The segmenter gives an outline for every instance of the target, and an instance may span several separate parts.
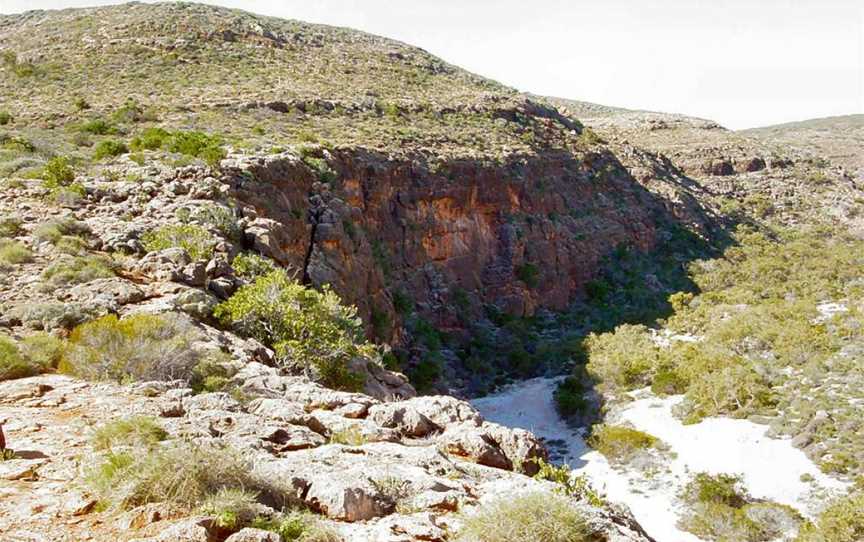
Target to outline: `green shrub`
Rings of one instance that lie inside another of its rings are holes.
[[[110,157],[115,157],[129,152],[129,149],[126,144],[120,141],[108,139],[110,140],[103,140],[96,145],[94,152],[94,159],[99,160]]]
[[[220,488],[215,494],[208,495],[198,510],[203,514],[214,518],[218,527],[231,532],[239,530],[250,524],[256,519],[258,510],[260,506],[257,500],[257,494],[242,488],[229,488]]]
[[[414,303],[410,296],[408,296],[404,291],[395,291],[392,295],[394,308],[404,317],[410,315],[414,310]]]
[[[293,280],[282,270],[277,270],[257,278],[252,284],[241,287],[229,300],[216,307],[215,315],[228,325],[234,325],[243,332],[274,348],[280,365],[305,370],[310,376],[328,386],[342,389],[359,390],[363,384],[361,376],[347,369],[348,362],[354,357],[375,355],[375,347],[364,340],[362,322],[357,316],[357,308],[343,306],[338,296],[326,286],[320,292],[302,285]]]
[[[81,183],[73,183],[67,187],[60,187],[52,190],[51,197],[57,204],[66,207],[77,207],[86,194],[86,189]]]
[[[771,538],[765,538],[759,524],[748,517],[745,510],[710,502],[697,504],[683,516],[679,524],[680,528],[692,533],[705,540],[721,542],[768,542]]]
[[[333,432],[329,437],[329,442],[335,444],[340,444],[350,446],[359,446],[364,444],[368,441],[358,426],[353,425],[341,430]]]
[[[90,234],[90,228],[86,224],[71,217],[63,217],[63,218],[51,220],[40,225],[33,231],[37,239],[55,244],[59,242],[64,236],[85,236]]]
[[[38,333],[25,337],[21,340],[19,346],[24,357],[37,367],[42,371],[52,368],[56,368],[62,355],[65,345],[64,341],[53,336],[47,333]]]
[[[750,363],[742,358],[714,358],[706,356],[687,369],[695,375],[687,380],[691,382],[687,390],[682,412],[686,412],[684,423],[695,423],[708,416],[725,415],[743,417],[775,402],[769,385]],[[699,367],[705,370],[698,371]]]
[[[33,261],[33,253],[23,244],[16,241],[0,240],[0,265],[14,265]]]
[[[608,389],[612,391],[617,389],[629,390],[649,385],[652,371],[657,362],[658,350],[644,326],[624,324],[620,326],[612,333],[589,335],[585,342],[589,358],[587,369],[589,373]]]
[[[45,187],[52,190],[63,186],[68,186],[73,183],[75,176],[73,169],[70,167],[68,158],[61,156],[52,159],[43,167],[43,175]]]
[[[516,268],[516,274],[517,278],[530,288],[536,288],[539,284],[539,270],[535,264],[530,263],[526,263]]]
[[[87,243],[79,237],[73,236],[63,236],[55,243],[55,247],[60,253],[76,256],[83,256],[87,250]]]
[[[231,378],[236,374],[237,370],[229,364],[230,357],[222,352],[212,352],[206,356],[197,364],[193,370],[190,382],[190,387],[197,393],[224,391],[228,388]]]
[[[688,503],[710,503],[719,504],[735,508],[740,508],[749,502],[749,496],[742,484],[742,479],[741,475],[725,474],[713,475],[705,472],[695,474],[685,487],[682,497]]]
[[[195,221],[211,226],[223,234],[227,238],[236,241],[242,240],[243,231],[238,222],[234,209],[214,204],[210,204],[196,209],[192,216]]]
[[[0,134],[0,148],[9,151],[13,151],[17,153],[32,153],[36,151],[36,147],[29,141],[19,136],[9,136],[5,134]]]
[[[169,225],[144,233],[141,239],[146,251],[151,252],[163,250],[170,248],[183,248],[193,260],[203,260],[208,259],[212,256],[215,243],[215,239],[208,231],[201,227],[193,224],[185,224],[183,225]]]
[[[859,542],[864,539],[864,492],[852,493],[833,502],[821,512],[815,524],[804,525],[796,542]]]
[[[659,447],[663,444],[658,438],[646,433],[629,427],[606,425],[594,425],[591,434],[587,440],[587,444],[601,453],[611,462],[616,463],[626,462],[631,459],[640,451]]]
[[[688,381],[684,378],[674,369],[666,368],[657,371],[654,375],[651,385],[651,391],[660,396],[673,395],[683,393],[687,391]]]
[[[570,497],[585,501],[594,506],[603,506],[605,502],[603,498],[591,487],[587,479],[584,475],[575,475],[567,464],[559,467],[549,463],[540,458],[533,458],[530,460],[538,465],[539,469],[537,473],[533,476],[536,479],[550,481],[557,484],[556,491]]]
[[[0,217],[0,239],[5,238],[10,238],[15,237],[23,233],[22,221],[16,217]]]
[[[321,182],[330,183],[334,181],[338,178],[338,174],[332,168],[323,158],[318,158],[310,156],[304,156],[302,160],[315,174],[316,178]]]
[[[42,278],[46,280],[49,287],[62,287],[85,283],[102,278],[109,278],[115,276],[111,262],[102,257],[94,256],[78,256],[74,257],[64,257],[55,261],[42,272]]]
[[[273,261],[267,258],[251,253],[241,253],[233,259],[232,266],[236,275],[247,280],[253,280],[259,277],[275,271],[277,268]]]
[[[0,111],[0,126],[4,126],[9,124],[13,122],[14,119],[12,115],[7,111]]]
[[[112,121],[119,123],[129,123],[153,121],[157,120],[155,113],[151,110],[146,110],[132,98],[128,98],[124,104],[112,113]]]
[[[144,504],[157,502],[172,504],[191,511],[221,491],[230,489],[252,491],[264,487],[264,483],[252,476],[250,466],[235,451],[213,447],[197,446],[190,443],[178,443],[170,446],[119,453],[109,453],[103,462],[88,473],[87,482],[96,495],[104,502],[112,504],[122,509],[130,509]]]
[[[334,531],[322,523],[319,519],[309,512],[297,511],[293,511],[275,518],[257,518],[252,522],[251,527],[265,530],[277,533],[284,542],[341,542],[342,538]]]
[[[170,132],[158,127],[153,127],[145,129],[140,135],[133,138],[130,144],[130,148],[134,151],[139,152],[145,150],[155,150],[159,149],[168,141],[171,136]]]
[[[116,128],[110,123],[104,119],[100,118],[96,118],[86,122],[79,127],[80,131],[94,135],[108,135],[117,133]]]
[[[144,416],[134,416],[129,418],[119,419],[106,423],[96,430],[91,440],[94,448],[98,450],[109,450],[116,446],[126,446],[152,448],[158,443],[166,439],[168,435],[155,418]]]
[[[435,385],[440,379],[443,373],[442,362],[440,356],[437,352],[428,354],[424,357],[414,366],[409,369],[408,375],[412,383],[418,392],[425,393],[433,391]]]
[[[592,531],[582,514],[573,506],[567,497],[561,495],[542,493],[532,493],[509,498],[505,497],[484,506],[474,514],[466,516],[455,540],[469,542],[534,542],[538,541],[551,542],[588,542],[593,540]]]
[[[179,132],[173,133],[171,137],[167,142],[167,146],[169,151],[199,158],[203,160],[209,165],[214,167],[219,165],[219,163],[226,155],[225,151],[221,148],[222,142],[221,138],[196,131],[189,131],[187,132]]]
[[[680,527],[706,540],[721,542],[766,542],[780,538],[790,531],[795,532],[804,520],[797,511],[788,506],[768,501],[753,502],[742,484],[742,479],[740,475],[696,473],[685,487],[681,496],[687,508],[680,522]]]
[[[22,378],[36,375],[44,371],[45,367],[29,359],[22,354],[15,342],[1,335],[0,336],[0,381]]]
[[[591,407],[591,402],[585,397],[589,391],[581,378],[574,376],[568,377],[558,385],[553,395],[558,412],[564,417],[581,416],[587,414]]]
[[[109,379],[122,382],[132,380],[167,380],[180,379],[189,381],[194,367],[201,361],[201,354],[192,347],[200,333],[187,320],[172,313],[158,315],[138,314],[119,319],[113,314],[76,327],[69,336],[68,347],[64,350],[59,366],[61,371],[90,379]]]

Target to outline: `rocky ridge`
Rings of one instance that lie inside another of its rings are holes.
[[[171,382],[138,383],[128,386],[89,383],[62,376],[45,376],[0,383],[0,418],[19,458],[0,462],[0,528],[5,540],[73,540],[208,541],[221,538],[212,517],[185,518],[170,506],[145,505],[118,516],[94,509],[96,501],[80,483],[93,464],[92,432],[104,423],[124,417],[148,415],[160,420],[172,441],[181,440],[203,445],[227,446],[241,453],[252,469],[278,491],[320,513],[347,541],[387,541],[446,540],[461,518],[456,512],[505,495],[528,491],[551,491],[554,485],[524,476],[537,469],[530,459],[546,457],[545,448],[532,434],[486,422],[468,403],[445,396],[432,396],[384,403],[369,396],[325,389],[303,378],[279,375],[274,369],[252,362],[234,377],[245,392],[258,398],[244,404],[223,393],[193,394],[192,390]],[[577,503],[600,539],[612,541],[649,541],[624,510]],[[360,435],[355,442],[339,443],[347,429]],[[228,540],[243,540],[249,533]],[[399,488],[396,496],[388,488]]]

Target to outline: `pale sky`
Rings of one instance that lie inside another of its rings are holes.
[[[263,14],[355,28],[420,46],[447,61],[524,91],[630,108],[679,113],[713,119],[730,128],[738,129],[825,116],[864,113],[864,0],[509,0],[212,0],[218,4]],[[105,0],[0,0],[0,13],[113,3]]]

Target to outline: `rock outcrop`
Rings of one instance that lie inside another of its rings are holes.
[[[163,446],[182,441],[204,446],[226,446],[239,452],[255,473],[274,488],[322,515],[347,541],[444,541],[459,522],[458,512],[513,491],[551,491],[552,485],[525,476],[533,472],[531,458],[546,458],[546,448],[529,432],[505,428],[485,421],[468,403],[449,397],[422,397],[386,403],[365,395],[328,390],[304,378],[279,375],[269,368],[253,363],[234,379],[246,380],[245,391],[258,390],[264,377],[269,381],[264,396],[243,404],[223,393],[198,394],[172,383],[144,383],[127,386],[89,383],[62,376],[44,376],[0,383],[0,415],[18,457],[0,463],[0,531],[11,540],[89,540],[210,541],[220,533],[213,517],[182,518],[168,506],[150,503],[115,520],[113,510],[94,512],[95,501],[82,486],[83,477],[102,460],[92,448],[92,431],[109,421],[142,415],[154,417],[169,435]],[[602,539],[613,541],[648,541],[625,511],[575,501]],[[270,541],[271,534],[247,528],[230,536],[229,541]],[[342,436],[349,431],[361,432],[349,442]]]

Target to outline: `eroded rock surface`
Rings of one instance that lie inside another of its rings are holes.
[[[169,506],[151,504],[117,516],[115,511],[98,512],[84,482],[85,473],[100,462],[101,453],[94,451],[89,437],[105,422],[135,415],[152,416],[169,432],[164,447],[179,439],[202,445],[226,446],[240,451],[254,473],[325,518],[347,540],[391,541],[446,540],[459,521],[457,512],[514,489],[549,491],[552,485],[529,478],[531,458],[546,458],[546,449],[532,434],[486,422],[469,403],[449,397],[422,397],[388,403],[360,394],[328,390],[302,377],[270,375],[270,389],[284,392],[242,403],[223,393],[195,394],[170,382],[126,385],[90,383],[55,374],[0,383],[0,414],[9,444],[20,457],[0,463],[0,531],[12,540],[87,540],[206,541],[220,539],[212,517],[185,518]],[[647,541],[625,511],[599,508],[575,501],[607,540]],[[231,535],[230,540],[270,541],[265,533],[249,529]],[[340,433],[360,427],[371,436],[341,445]],[[254,366],[244,374],[255,375]]]

